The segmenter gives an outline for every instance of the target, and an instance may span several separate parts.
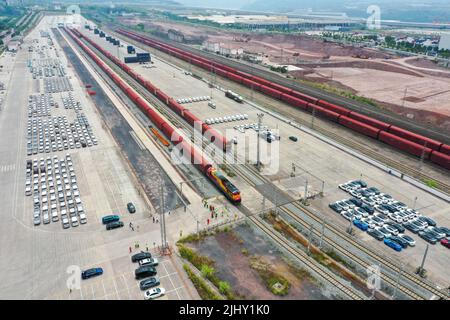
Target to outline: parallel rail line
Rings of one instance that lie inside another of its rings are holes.
[[[260,229],[275,242],[314,271],[320,276],[353,300],[362,300],[367,298],[355,289],[347,287],[343,284],[328,270],[323,268],[292,243],[286,239],[278,235],[263,223],[261,222],[259,218],[247,215],[248,218]],[[134,79],[125,72],[88,43],[87,41],[82,41],[98,54],[103,60],[110,67],[130,85],[135,90],[146,99],[158,105],[159,106],[153,105],[171,121],[176,122],[178,127],[185,129],[189,132],[193,129],[186,123],[177,119],[178,115],[171,110],[168,109],[163,103],[153,96]],[[209,147],[203,139],[202,143],[205,148]]]
[[[333,140],[353,149],[365,155],[405,174],[424,182],[428,181],[432,181],[436,184],[435,188],[445,193],[450,195],[450,185],[440,180],[438,180],[420,171],[393,159],[383,155],[375,151],[368,147],[366,147],[355,141],[343,137],[338,134],[324,128],[315,124],[312,129],[320,133]],[[130,42],[139,43],[139,45],[151,48],[152,51],[158,51],[160,55],[167,56],[177,59],[183,65],[187,64],[187,62],[159,51],[142,43],[138,42],[123,35],[119,37],[126,37]],[[311,128],[311,123],[300,118],[296,117],[296,121],[305,126]],[[264,107],[276,112],[280,111],[266,103],[263,103]],[[206,71],[194,65],[191,66],[201,73],[206,74]],[[270,99],[272,98],[264,96],[264,98]],[[226,81],[230,80],[222,77]],[[233,85],[240,86],[237,84],[233,83]],[[277,100],[278,102],[283,103],[282,101]]]

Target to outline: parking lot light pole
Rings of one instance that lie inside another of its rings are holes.
[[[260,132],[262,121],[262,119],[264,115],[263,113],[259,113],[257,114],[258,118],[258,124],[257,141],[257,169],[259,172],[261,168],[260,166],[261,162],[260,164]]]
[[[417,273],[421,276],[423,277],[423,275],[425,271],[424,266],[428,251],[429,247],[428,243],[426,246],[426,247],[422,261],[421,266],[418,268]]]

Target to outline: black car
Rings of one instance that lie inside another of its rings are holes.
[[[384,235],[382,233],[375,229],[370,229],[366,232],[370,235],[376,239],[380,241],[382,241],[384,239]]]
[[[137,261],[141,260],[153,257],[152,256],[151,253],[147,252],[142,252],[135,254],[131,257],[131,261],[134,263],[135,262],[139,262]]]
[[[396,236],[391,236],[388,238],[395,242],[401,245],[403,249],[408,247],[408,242],[400,237]]]
[[[133,206],[133,202],[132,204],[131,202],[127,204],[127,208],[130,214],[131,213],[135,213],[136,211],[136,209],[134,205]]]
[[[414,233],[418,233],[420,230],[416,225],[409,223],[407,223],[403,225],[406,229]]]
[[[92,268],[84,271],[82,271],[81,276],[83,280],[88,279],[92,277],[102,275],[103,273],[103,269],[101,268]]]
[[[356,206],[359,207],[361,207],[362,203],[363,202],[359,199],[355,198],[351,198],[348,200]]]
[[[370,214],[373,214],[375,211],[375,209],[371,206],[364,203],[359,207],[364,210]]]
[[[329,206],[331,209],[338,213],[340,213],[342,210],[342,208],[335,203],[330,203]]]
[[[369,187],[371,188],[367,188],[366,191],[373,193],[371,194],[376,194],[376,195],[380,194],[380,193],[379,189],[378,189],[374,187]]]
[[[419,236],[423,239],[432,244],[436,244],[437,240],[436,238],[432,236],[429,232],[421,231],[420,233],[419,231]]]
[[[436,227],[435,226],[437,225],[435,221],[434,220],[430,218],[425,216],[422,216],[418,218],[420,220],[425,222],[430,226]]]
[[[436,227],[436,229],[440,232],[445,233],[448,238],[450,235],[450,229],[446,227]]]
[[[367,187],[367,183],[365,181],[361,180],[355,180],[354,182],[358,184],[363,188],[366,188]]]
[[[399,233],[403,233],[405,232],[405,228],[401,225],[400,224],[389,221],[389,222],[385,223],[396,229]]]
[[[290,136],[289,139],[295,142],[299,141],[298,140],[298,138],[294,136]]]
[[[140,267],[135,270],[135,279],[141,279],[149,277],[154,276],[158,273],[157,272],[155,268],[150,266],[142,266],[144,267]]]
[[[152,277],[141,281],[140,284],[140,289],[142,290],[146,290],[153,287],[160,285],[160,280],[156,277]]]
[[[115,222],[108,223],[106,226],[106,230],[110,230],[123,227],[124,225],[125,224],[121,221],[113,221]]]

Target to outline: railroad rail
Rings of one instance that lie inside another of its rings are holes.
[[[448,299],[446,295],[431,285],[412,275],[406,272],[391,262],[369,250],[351,238],[342,235],[342,232],[330,225],[328,229],[341,238],[377,261],[381,262],[395,272],[401,272],[402,276],[437,296],[441,298]],[[186,122],[177,120],[178,115],[168,108],[155,97],[154,97],[140,84],[114,63],[108,59],[103,59],[111,68],[123,78],[127,79],[128,84],[134,88],[141,95],[158,105],[157,109],[172,121],[177,123],[179,127],[184,127],[189,133],[192,129]],[[344,248],[338,245],[329,238],[325,237],[326,242],[333,245],[339,252],[349,257],[363,267],[368,267],[370,264]],[[264,177],[251,165],[244,165],[253,177],[256,176],[265,183],[269,183],[273,185],[271,181]],[[398,286],[400,290],[411,298],[423,300],[425,298],[414,292],[410,289],[400,284]],[[306,222],[301,219],[291,210],[282,205],[280,209],[301,224],[306,226]],[[293,203],[293,205],[316,221],[321,222],[314,213],[297,203]],[[396,281],[387,274],[383,272],[382,276],[383,280],[392,285],[395,285]],[[239,175],[251,185],[257,185],[248,178],[248,174],[243,171],[238,169],[240,171]],[[82,41],[86,44],[101,57],[105,58],[103,54],[94,48],[88,42]],[[251,216],[247,217],[257,224]],[[205,141],[203,141],[203,147],[207,146]],[[273,239],[273,235],[268,235]],[[234,165],[234,169],[238,168]],[[314,231],[317,235],[317,230]]]
[[[332,272],[322,267],[301,250],[288,240],[278,235],[267,226],[257,217],[246,215],[250,220],[269,237],[288,252],[301,261],[317,274],[351,299],[358,300],[367,299],[364,295],[351,287],[347,287],[334,276]],[[190,132],[193,128],[183,121],[179,121],[177,114],[171,110],[155,97],[148,93],[147,89],[146,89],[133,78],[107,58],[99,51],[87,42],[82,40],[85,44],[99,56],[100,56],[105,63],[126,81],[137,92],[150,102],[154,102],[153,106],[167,117],[171,121],[177,123],[178,127]],[[204,140],[202,142],[204,148],[213,147]],[[242,210],[241,210],[244,214],[246,213]]]
[[[258,66],[245,64],[245,63],[234,61],[230,59],[203,51],[177,42],[162,38],[146,33],[139,32],[128,27],[121,25],[126,30],[167,44],[190,53],[194,54],[242,71],[255,76],[261,77],[291,89],[300,91],[306,94],[317,97],[339,105],[344,105],[354,111],[360,112],[368,116],[372,116],[381,121],[388,122],[438,140],[440,140],[446,143],[450,143],[450,137],[444,133],[431,129],[419,124],[415,124],[394,114],[389,114],[380,110],[376,110],[372,107],[363,103],[315,88],[306,84],[298,83],[283,77],[270,71],[262,69]],[[109,30],[114,32],[115,26],[108,26]]]
[[[409,176],[420,180],[423,182],[428,181],[432,181],[436,184],[435,188],[449,195],[450,195],[450,185],[440,180],[438,180],[424,173],[417,169],[412,168],[400,162],[383,155],[350,139],[345,138],[322,127],[315,124],[313,129],[328,137],[333,140],[351,148],[373,159],[385,164],[393,169],[395,169]],[[137,43],[141,46],[144,46],[156,51],[160,52],[161,55],[165,56],[167,55],[180,61],[182,65],[188,64],[187,62],[157,50],[142,43],[132,39],[130,42]],[[296,118],[296,121],[307,127],[311,127],[311,123],[302,119]],[[264,106],[276,112],[280,111],[266,103],[263,103]],[[207,74],[207,72],[200,68],[194,65],[193,67],[198,70],[203,74]],[[129,39],[129,38],[121,34],[120,36]],[[272,98],[266,96],[263,98],[272,99]],[[226,77],[222,79],[229,81]],[[237,86],[241,84],[232,83]],[[278,102],[283,103],[283,101],[277,100]]]

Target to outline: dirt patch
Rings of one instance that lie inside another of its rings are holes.
[[[239,226],[229,232],[222,232],[207,238],[200,242],[189,245],[194,248],[202,255],[208,256],[215,261],[215,268],[219,277],[228,282],[237,294],[248,299],[289,299],[293,300],[328,299],[322,292],[321,287],[308,277],[301,277],[301,268],[291,266],[282,259],[281,253],[264,239],[255,234],[252,229],[246,226]],[[287,295],[283,296],[276,295],[268,290],[266,283],[261,277],[257,270],[251,267],[251,260],[256,258],[271,266],[271,269],[277,274],[279,274],[289,282],[290,287]]]

